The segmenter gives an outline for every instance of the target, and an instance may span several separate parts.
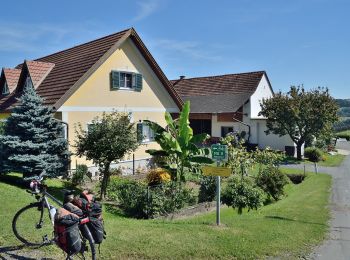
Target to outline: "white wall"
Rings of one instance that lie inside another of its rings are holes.
[[[234,131],[240,131],[238,132],[244,131],[248,132],[248,128],[237,122],[218,122],[217,119],[217,115],[213,115],[212,118],[212,137],[221,137],[221,128],[222,126],[233,127],[234,129]]]
[[[273,96],[273,93],[269,83],[265,75],[264,74],[254,94],[251,96],[250,101],[251,106],[250,113],[250,118],[254,119],[257,118],[263,118],[262,116],[258,116],[258,115],[261,110],[260,102],[261,102],[263,98],[269,98]]]
[[[266,120],[262,117],[257,117],[260,110],[260,102],[262,98],[267,98],[272,96],[272,91],[265,76],[264,76],[261,81],[255,93],[253,94],[248,103],[243,106],[243,122],[251,126],[251,130],[250,143],[258,144],[259,148],[263,148],[268,147],[278,150],[285,151],[285,146],[295,146],[294,142],[290,138],[289,136],[280,136],[273,134],[266,135],[265,131],[267,130],[266,124]]]
[[[285,150],[285,146],[295,146],[294,142],[291,139],[288,135],[283,136],[281,137],[277,135],[273,134],[266,135],[265,131],[267,130],[266,124],[266,120],[253,120],[251,121],[255,121],[257,131],[257,135],[256,137],[259,148],[272,147],[270,148],[283,151]]]

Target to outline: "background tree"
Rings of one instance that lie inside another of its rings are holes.
[[[103,113],[102,117],[96,117],[92,122],[88,130],[83,130],[82,126],[79,124],[76,131],[77,139],[75,146],[77,156],[86,156],[87,160],[92,160],[95,164],[99,165],[100,172],[102,176],[101,187],[101,198],[104,198],[106,194],[106,190],[110,177],[110,166],[112,162],[117,162],[121,159],[128,153],[135,151],[139,145],[137,139],[136,128],[133,123],[131,123],[128,115],[125,113],[114,112],[109,114]]]
[[[63,135],[63,126],[61,122],[54,118],[52,108],[43,105],[43,100],[35,91],[32,87],[28,86],[24,90],[23,94],[19,100],[20,104],[14,108],[9,118],[7,119],[3,129],[3,135],[0,136],[2,151],[3,167],[8,171],[12,171],[21,172],[25,176],[39,175],[44,169],[49,176],[57,176],[65,173],[69,163],[69,157],[68,144]]]
[[[267,118],[267,134],[272,133],[277,134],[280,136],[289,135],[297,147],[297,157],[300,161],[302,157],[301,149],[307,138],[311,136],[318,138],[322,134],[326,133],[338,119],[337,113],[338,111],[338,107],[334,99],[331,97],[327,88],[317,88],[307,92],[303,87],[297,86],[299,87],[292,86],[289,92],[286,95],[280,92],[275,94],[272,98],[264,99],[261,103],[262,111],[258,114]]]
[[[167,168],[172,172],[172,179],[177,181],[184,182],[185,180],[185,171],[195,170],[197,164],[206,163],[214,163],[211,159],[206,156],[209,155],[209,149],[200,147],[210,136],[206,134],[193,135],[193,131],[189,124],[190,103],[186,102],[184,105],[182,110],[178,119],[174,120],[168,112],[165,115],[165,119],[168,127],[164,128],[156,123],[155,122],[147,121],[148,123],[155,133],[155,141],[161,146],[161,150],[147,150],[145,151],[154,156],[163,156],[167,157],[166,164],[161,166]]]

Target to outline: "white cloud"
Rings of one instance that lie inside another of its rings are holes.
[[[136,22],[144,19],[149,16],[153,13],[159,9],[160,5],[160,0],[146,0],[148,1],[137,2],[138,8],[139,6],[139,11],[137,15],[133,18],[133,22]]]

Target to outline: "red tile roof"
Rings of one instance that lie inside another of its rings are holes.
[[[67,100],[86,79],[128,38],[131,38],[140,52],[144,55],[145,59],[154,71],[167,90],[179,107],[182,105],[182,101],[171,84],[145,46],[133,28],[131,28],[114,34],[73,47],[32,61],[26,63],[30,74],[34,74],[33,83],[39,85],[36,90],[39,95],[44,98],[44,104],[53,106],[57,109]],[[10,110],[16,103],[16,97],[19,93],[14,93],[0,99],[0,110]],[[47,76],[40,82],[43,75],[50,70]],[[19,69],[24,67],[22,63],[15,68]]]
[[[21,70],[17,69],[4,68],[3,70],[10,92],[11,93],[17,86],[18,81],[21,73]]]
[[[37,88],[51,71],[55,66],[55,64],[46,62],[30,61],[25,61],[25,62],[28,68],[34,87]]]

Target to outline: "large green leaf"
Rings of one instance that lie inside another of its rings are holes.
[[[149,149],[145,151],[147,153],[153,156],[167,156],[169,155],[168,152],[167,152],[163,150]]]
[[[214,161],[210,158],[203,156],[193,156],[189,158],[190,161],[194,163],[212,164]]]
[[[175,123],[170,113],[168,112],[166,112],[165,115],[165,119],[168,126],[172,132],[175,132],[176,130]]]
[[[184,147],[188,145],[189,140],[191,140],[193,136],[193,131],[191,127],[190,126],[189,117],[190,107],[190,103],[188,100],[184,105],[182,111],[181,111],[178,124],[179,128],[179,142],[182,147]]]
[[[173,151],[175,151],[181,153],[182,151],[182,150],[177,140],[168,132],[165,132],[161,135],[163,136],[164,144],[165,145]],[[161,144],[160,144],[161,146],[163,145]],[[162,148],[164,149],[163,146]]]
[[[203,134],[194,135],[191,140],[191,142],[197,144],[201,144],[205,141],[211,137],[207,134],[205,133],[201,133]]]
[[[157,136],[157,134],[162,134],[160,133],[166,132],[166,129],[161,126],[158,124],[152,121],[148,120],[143,120],[143,122],[150,126],[150,127],[154,132]]]

